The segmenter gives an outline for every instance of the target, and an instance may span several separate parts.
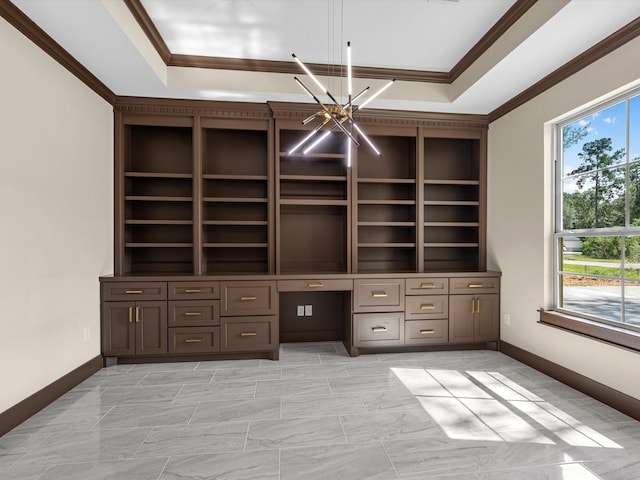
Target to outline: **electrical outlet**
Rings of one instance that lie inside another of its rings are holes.
[[[510,325],[511,317],[509,313],[504,313],[503,318],[504,324],[506,325]]]
[[[84,330],[84,341],[86,341],[90,340],[90,327],[85,327]]]
[[[305,316],[305,306],[303,305],[298,305],[297,308],[297,316],[300,317]]]
[[[312,305],[305,305],[304,310],[305,317],[306,316],[311,317],[312,315]]]

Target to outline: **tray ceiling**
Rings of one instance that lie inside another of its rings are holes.
[[[309,64],[337,96],[346,92],[346,81],[338,78],[346,61],[345,42],[352,42],[354,66],[362,67],[355,82],[354,91],[369,85],[374,89],[385,83],[385,75],[399,78],[395,85],[370,104],[370,108],[487,114],[640,16],[640,2],[634,0],[395,0],[33,0],[11,0],[23,12],[117,95],[193,99],[207,99],[258,102],[273,101],[311,102],[293,81],[292,52]],[[508,26],[490,43],[484,35],[502,25]],[[150,20],[146,30],[138,20],[140,12]],[[159,34],[153,42],[148,35],[149,28]]]

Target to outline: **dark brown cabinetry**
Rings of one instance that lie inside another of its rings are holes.
[[[104,302],[102,308],[102,348],[104,356],[154,355],[167,353],[167,323],[166,302],[160,301],[124,301],[120,302]]]
[[[449,342],[456,343],[493,342],[499,340],[499,278],[495,277],[485,278],[458,278],[450,280],[450,303]]]
[[[365,142],[353,149],[342,132],[334,131],[312,149],[294,147],[311,131],[301,122],[315,111],[308,105],[271,102],[263,105],[136,99],[122,99],[116,104],[115,157],[115,276],[102,281],[103,352],[105,356],[134,357],[149,355],[232,355],[244,353],[278,358],[280,336],[291,341],[342,338],[352,354],[376,348],[490,342],[499,338],[499,274],[485,271],[486,117],[469,115],[434,115],[411,112],[365,112],[358,120],[383,155],[376,155]],[[323,304],[302,322],[298,309],[312,303]]]

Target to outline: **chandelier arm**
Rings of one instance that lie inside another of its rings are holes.
[[[357,131],[365,140],[378,156],[382,156],[382,153],[377,149],[373,143],[357,124],[355,122],[351,122],[353,126]]]
[[[292,149],[287,153],[292,154],[294,153],[312,138],[314,137],[316,133],[330,121],[330,119],[325,119],[324,121],[317,126],[300,142]]]
[[[309,123],[314,120],[317,116],[321,115],[324,113],[321,111],[319,111],[311,115],[302,121],[302,125],[305,125]]]
[[[378,96],[384,91],[392,85],[396,80],[395,78],[394,78],[375,93],[365,101],[364,100],[363,104],[358,107],[358,109],[362,109],[370,102]]]

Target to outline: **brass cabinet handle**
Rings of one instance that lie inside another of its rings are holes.
[[[201,289],[186,289],[185,288],[184,293],[201,293]]]
[[[310,288],[320,288],[324,286],[323,283],[319,282],[314,282],[316,283],[307,283],[307,287]]]
[[[372,292],[372,296],[375,298],[384,298],[388,296],[386,292],[382,291],[383,292]]]
[[[141,317],[140,313],[141,313],[140,307],[138,306],[136,306],[135,309],[135,319],[136,323],[140,322],[142,318]]]
[[[257,336],[257,333],[255,332],[243,332],[239,334],[241,335],[239,336],[244,337],[248,337]]]
[[[145,292],[142,290],[126,290],[125,293],[128,294],[142,294]]]
[[[480,298],[476,298],[477,302],[476,313],[480,313]]]
[[[471,313],[476,313],[475,310],[475,298],[472,298],[471,301]]]
[[[240,301],[253,301],[257,300],[257,297],[253,296],[242,296],[241,298],[240,296]]]
[[[420,330],[420,334],[422,335],[431,334],[435,333],[435,330],[433,329],[423,329],[425,330]]]
[[[133,313],[134,307],[129,307],[129,314],[128,319],[129,323],[133,323]]]
[[[201,316],[202,314],[202,312],[186,312],[185,311],[184,316]]]
[[[422,304],[420,307],[421,310],[435,310],[436,308],[434,304]]]
[[[477,284],[471,283],[472,284],[468,284],[468,288],[482,288],[483,286],[483,284],[481,283]]]
[[[435,288],[435,284],[433,283],[421,283],[420,288],[421,289],[431,289]]]
[[[370,329],[374,332],[382,332],[387,331],[387,327],[373,327]]]
[[[196,339],[187,339],[183,341],[186,343],[201,343],[202,341],[201,337]]]

